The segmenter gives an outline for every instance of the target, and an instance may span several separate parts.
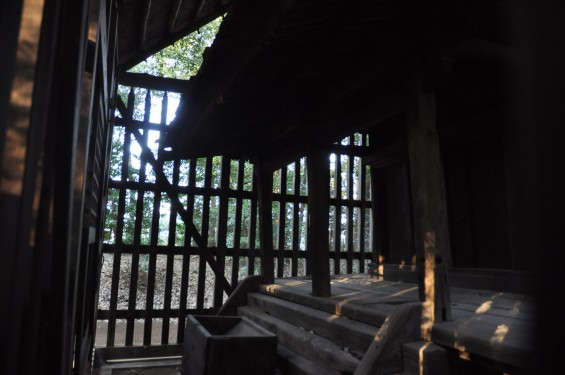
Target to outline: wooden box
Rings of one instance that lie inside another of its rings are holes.
[[[275,373],[275,365],[277,345],[277,336],[244,317],[232,316],[206,316],[188,315],[185,335],[182,367],[183,375],[254,375],[270,375]]]

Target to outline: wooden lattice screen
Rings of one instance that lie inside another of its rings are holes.
[[[121,94],[127,97],[127,105],[122,105],[114,127],[112,156],[107,204],[105,238],[98,310],[98,346],[166,344],[183,341],[186,314],[211,314],[218,310],[227,297],[197,245],[190,238],[183,222],[164,186],[142,152],[142,147],[148,147],[155,157],[159,157],[159,136],[172,120],[180,95],[138,87],[120,87]],[[163,171],[190,218],[194,223],[227,280],[234,286],[247,275],[260,274],[257,191],[252,164],[244,160],[235,160],[217,156],[197,159],[168,161],[163,164]],[[365,272],[365,263],[372,259],[372,227],[368,167],[363,166],[358,155],[368,144],[368,135],[355,134],[334,145],[330,159],[331,185],[329,236],[333,273]],[[308,209],[306,160],[302,158],[274,172],[273,197],[273,242],[276,277],[303,276],[309,273],[307,258],[307,215]],[[134,135],[138,130],[141,134],[142,146]]]

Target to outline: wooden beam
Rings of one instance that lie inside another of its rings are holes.
[[[119,112],[121,117],[123,118],[127,118],[127,108],[125,104],[120,96],[117,96],[116,99],[116,107]]]
[[[307,158],[308,188],[308,212],[309,216],[308,239],[312,276],[312,292],[313,296],[327,297],[331,296],[329,261],[328,226],[329,216],[329,178],[328,155],[325,151],[314,151]]]
[[[185,93],[187,89],[188,81],[179,79],[161,77],[155,76],[145,73],[122,73],[119,78],[119,85],[139,87],[150,89],[170,92]]]
[[[407,128],[411,183],[412,189],[415,242],[419,275],[419,282],[420,300],[425,301],[425,317],[424,330],[431,329],[431,325],[435,321],[449,320],[451,313],[449,291],[446,269],[450,262],[450,257],[447,209],[444,180],[439,141],[436,126],[436,100],[434,92],[423,92],[420,80],[415,80],[411,88],[407,112],[408,116]]]
[[[266,152],[271,151],[268,158],[265,162],[265,167],[273,171],[286,165],[296,159],[308,154],[313,148],[328,147],[332,147],[332,143],[336,142],[356,131],[360,132],[365,131],[369,128],[400,113],[402,111],[398,94],[393,92],[389,97],[382,99],[374,98],[372,105],[368,105],[361,111],[357,111],[353,114],[344,108],[334,108],[332,112],[313,118],[320,125],[312,126],[304,126],[296,132],[294,138],[296,141],[291,148],[283,149],[275,149],[272,147]],[[332,128],[334,131],[327,131]]]
[[[261,270],[265,283],[274,283],[274,262],[273,239],[272,216],[272,204],[273,176],[272,171],[265,169],[261,163],[257,163],[256,166],[258,184],[257,185],[259,208],[260,241],[261,245],[260,254],[261,252]]]

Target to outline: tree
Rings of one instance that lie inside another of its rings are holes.
[[[145,73],[165,77],[181,79],[188,79],[197,73],[202,61],[204,50],[211,45],[224,17],[219,17],[211,22],[159,52],[132,68],[129,72]],[[110,179],[117,181],[121,180],[122,163],[126,133],[123,127],[115,125],[114,130],[110,163]],[[111,183],[107,199],[104,239],[106,243],[114,243],[116,239],[117,216],[119,196],[119,190],[113,188]],[[134,221],[135,217],[137,196],[136,192],[128,190],[126,196],[126,202],[124,222],[123,243],[133,243]],[[126,181],[136,181],[139,177],[139,170],[132,165],[140,163],[140,157],[135,139],[132,140],[133,149],[130,145],[130,156],[127,171]],[[145,89],[134,88],[134,119],[142,120],[144,116]],[[146,192],[143,198],[143,223],[151,222],[153,202],[153,195]],[[130,91],[129,87],[119,86],[118,93],[122,100],[127,104]],[[160,227],[160,232],[168,229],[168,221],[161,212]],[[150,231],[142,230],[141,244],[149,243]],[[184,230],[176,231],[177,243],[184,243]],[[164,93],[153,91],[152,96],[159,103]],[[172,175],[172,167],[169,163],[164,166],[166,175]],[[203,176],[204,169],[199,167],[198,180]],[[201,220],[198,216],[201,211],[197,211],[196,221],[200,224]]]

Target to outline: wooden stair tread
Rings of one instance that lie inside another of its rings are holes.
[[[361,355],[366,351],[377,332],[379,328],[367,324],[305,306],[267,295],[258,293],[253,293],[248,295],[248,304],[270,315],[284,320],[292,324],[303,327],[308,327],[309,330],[334,342],[341,346],[350,348],[361,353]]]
[[[336,344],[331,341],[285,321],[269,315],[252,306],[243,306],[238,308],[238,315],[244,316],[261,325],[272,332],[277,334],[279,343],[290,348],[299,353],[306,358],[329,370],[337,370],[343,373],[353,373],[357,367],[360,361],[349,353],[346,352]]]
[[[279,298],[326,312],[364,323],[373,326],[380,327],[387,317],[393,312],[397,305],[397,303],[380,302],[372,298],[371,294],[366,292],[351,292],[347,290],[342,290],[332,287],[332,298],[325,298],[312,296],[311,291],[307,288],[288,287],[276,285],[260,285],[259,291],[265,294],[275,296]]]

